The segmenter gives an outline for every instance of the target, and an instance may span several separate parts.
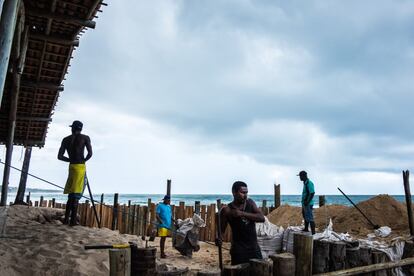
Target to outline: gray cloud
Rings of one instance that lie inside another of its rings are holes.
[[[185,132],[197,134],[207,143],[218,143],[230,151],[248,154],[262,163],[306,166],[325,147],[323,143],[315,148],[314,136],[328,142],[328,150],[314,163],[329,168],[348,170],[397,171],[393,166],[408,166],[413,146],[411,139],[414,129],[409,120],[412,116],[411,103],[414,99],[411,92],[414,61],[413,35],[414,19],[414,3],[406,1],[273,1],[156,1],[115,1],[106,8],[98,21],[97,29],[85,35],[74,60],[65,93],[78,93],[99,103],[110,103],[113,108],[163,123],[173,125]]]

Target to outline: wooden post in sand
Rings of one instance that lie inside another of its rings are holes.
[[[275,206],[274,204],[275,209],[279,207],[281,205],[280,190],[280,184],[274,184],[274,202]]]
[[[313,236],[300,233],[294,233],[294,254],[296,258],[296,276],[308,276],[312,275],[313,250]]]
[[[267,200],[263,200],[262,203],[262,212],[265,216],[266,215],[268,214],[267,209]]]
[[[131,264],[130,249],[111,249],[109,250],[110,272],[110,276],[130,276],[131,274]]]
[[[217,210],[219,211],[220,210],[222,206],[221,199],[217,199],[216,203],[217,201]]]
[[[31,193],[30,191],[29,193],[26,197],[26,203],[29,204],[30,203],[30,199]]]
[[[43,205],[43,200],[44,200],[43,196],[40,196],[39,207],[42,207]]]
[[[330,258],[329,265],[329,271],[335,271],[345,269],[346,253],[346,244],[343,242],[330,242],[330,250],[329,248],[330,253],[329,260]]]
[[[273,260],[273,275],[276,276],[288,276],[295,275],[296,264],[295,257],[293,254],[289,253],[284,253],[280,254],[272,255],[268,256]]]
[[[411,236],[414,236],[414,222],[412,210],[412,204],[410,188],[409,179],[409,171],[407,170],[405,171],[403,171],[403,180],[405,192],[406,203],[408,215],[408,219],[410,231]]]
[[[166,194],[171,197],[171,179],[167,179],[167,193]]]
[[[273,262],[267,260],[259,259],[250,259],[250,263],[249,261],[250,267],[250,275],[273,276]]]
[[[319,198],[319,207],[321,207],[325,205],[325,195],[320,195]]]
[[[116,230],[118,214],[118,193],[115,193],[114,196],[113,210],[112,215],[112,219],[111,230]]]
[[[55,208],[55,198],[52,198],[52,200],[51,207],[54,208]]]
[[[373,264],[379,264],[386,263],[389,261],[387,256],[384,252],[380,251],[373,251],[372,254],[373,260]],[[389,270],[381,270],[373,273],[374,276],[384,276],[391,275],[391,271]]]
[[[200,215],[200,212],[201,208],[200,210],[201,205],[200,207],[200,201],[195,201],[195,213],[199,215]]]
[[[414,257],[414,242],[411,240],[406,240],[405,243],[403,252],[402,259],[411,258],[409,257]],[[404,273],[407,275],[414,275],[414,266],[406,266],[402,268]]]
[[[102,192],[101,197],[100,203],[99,216],[100,220],[102,224],[104,223],[103,220],[103,209],[104,195]]]
[[[223,272],[223,276],[248,276],[250,275],[249,271],[249,267],[250,267],[249,263],[242,263],[244,264],[234,265],[230,265],[224,266]]]
[[[329,272],[329,243],[328,241],[318,240],[314,240],[313,249],[313,273],[315,274],[320,273],[324,273]]]

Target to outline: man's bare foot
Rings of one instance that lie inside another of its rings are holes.
[[[167,255],[165,254],[161,254],[161,256],[159,257],[163,258],[167,258]]]

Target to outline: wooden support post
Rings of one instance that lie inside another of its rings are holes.
[[[313,258],[312,260],[313,252],[313,236],[308,235],[301,233],[294,233],[294,254],[296,258],[296,276],[308,276],[312,275],[312,266]]]
[[[280,184],[274,184],[274,205],[275,203],[274,207],[277,208],[281,205],[280,187]]]
[[[55,208],[55,203],[56,205],[55,198],[52,198],[52,200],[51,207],[54,208]]]
[[[104,194],[102,193],[101,195],[100,204],[99,217],[102,225],[100,226],[104,227],[103,222],[104,224],[103,220],[103,216],[104,200]]]
[[[3,4],[2,11],[0,19],[0,103],[1,105],[3,92],[8,69],[10,56],[17,18],[20,1],[12,0],[5,0]]]
[[[352,268],[356,267],[361,266],[360,249],[359,247],[355,247],[351,248],[346,248],[346,268]]]
[[[166,194],[171,197],[171,179],[167,179],[167,193]]]
[[[30,204],[30,200],[31,192],[29,192],[29,193],[26,197],[26,203],[29,204]]]
[[[263,200],[262,203],[262,212],[265,216],[266,215],[268,214],[267,209],[267,200]]]
[[[219,211],[222,207],[221,199],[217,199],[216,203],[217,201],[217,208]]]
[[[268,260],[260,259],[250,259],[250,263],[249,261],[250,267],[250,275],[254,276],[258,275],[263,276],[272,276],[273,274],[273,262]]]
[[[181,201],[179,203],[179,218],[181,219],[185,219],[185,202]]]
[[[131,258],[130,249],[110,249],[109,252],[110,272],[110,276],[130,276],[131,274]]]
[[[387,256],[384,252],[380,251],[373,251],[372,254],[373,260],[373,264],[380,264],[387,263],[389,260]],[[391,271],[389,270],[382,270],[374,272],[373,276],[384,276],[391,275]]]
[[[13,19],[14,21],[8,23],[12,24],[11,29],[15,30],[14,34],[11,35],[11,39],[14,40],[15,47],[13,55],[10,55],[10,51],[7,53],[8,57],[13,57],[11,60],[13,76],[12,77],[13,82],[11,88],[11,96],[8,123],[8,130],[6,144],[6,153],[4,170],[3,175],[1,200],[0,201],[0,206],[5,206],[7,203],[7,198],[10,172],[16,124],[16,119],[18,99],[20,88],[21,72],[19,70],[19,64],[21,64],[21,49],[20,41],[22,31],[23,33],[24,23],[24,15],[20,14],[20,19],[17,23],[17,9],[21,3],[19,0],[11,1],[8,0],[4,2],[3,11],[15,12],[9,15],[5,14],[4,15],[9,17],[3,21],[3,13],[0,22],[0,42],[7,44],[9,43],[4,41],[1,35],[7,35],[8,30],[4,29],[3,23],[7,24],[6,20]],[[0,44],[0,66],[1,70],[5,69],[5,71],[0,71],[0,79],[7,76],[7,66],[3,68],[3,62],[2,58],[5,54],[2,53],[7,45]],[[0,103],[4,87],[4,81],[0,81]]]
[[[30,146],[26,147],[25,152],[24,159],[21,172],[20,180],[19,184],[18,189],[14,203],[15,205],[24,204],[24,196],[26,188],[27,179],[29,168],[31,156],[32,148],[33,147]]]
[[[200,215],[200,210],[201,212],[200,205],[200,201],[195,201],[195,213],[199,215]]]
[[[405,171],[403,171],[403,179],[405,194],[408,217],[408,220],[410,231],[411,236],[414,236],[414,221],[412,209],[412,204],[410,188],[409,179],[409,171],[407,170]]]
[[[111,230],[115,230],[117,229],[118,213],[118,193],[115,193],[114,195],[113,210],[112,215],[112,219]]]
[[[43,200],[44,200],[43,196],[40,196],[39,207],[42,207],[43,205]]]
[[[318,240],[314,240],[313,249],[313,272],[314,274],[318,273],[322,273],[329,272],[329,243],[328,241]]]
[[[414,242],[411,240],[406,240],[405,243],[403,252],[402,259],[411,258],[409,257],[414,257]],[[407,275],[414,275],[414,266],[407,266],[403,267],[403,272]]]
[[[331,241],[329,250],[330,252],[329,271],[335,271],[345,269],[346,251],[346,244],[343,242],[332,242]]]
[[[325,205],[325,195],[320,195],[319,198],[319,207],[321,207]]]
[[[244,264],[234,265],[230,265],[224,266],[223,272],[223,276],[249,276],[249,267],[250,267],[249,263],[242,263]]]
[[[272,255],[268,256],[272,259],[273,263],[273,275],[276,276],[290,276],[295,275],[296,264],[296,260],[294,255],[290,253],[283,253],[281,254]]]

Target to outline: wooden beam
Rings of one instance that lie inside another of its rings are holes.
[[[8,69],[11,50],[12,46],[13,38],[15,31],[17,17],[17,13],[20,1],[10,0],[6,0],[3,4],[2,11],[0,19],[0,105],[2,100],[3,91]]]
[[[68,38],[63,36],[52,35],[48,35],[32,32],[30,32],[30,39],[34,38],[32,39],[46,40],[46,41],[58,44],[67,45],[79,46],[79,40],[77,39]]]
[[[45,30],[45,34],[48,35],[50,34],[52,23],[53,19],[51,18],[49,18],[47,22],[47,25]],[[57,0],[52,0],[50,8],[51,13],[54,13],[56,9],[56,6]]]
[[[76,17],[72,16],[62,15],[38,9],[31,9],[27,11],[29,15],[36,16],[59,21],[67,23],[74,24],[79,26],[83,26],[88,27],[94,29],[97,23],[91,20],[86,20]]]
[[[90,9],[88,14],[86,18],[89,19],[94,15],[95,11],[96,10],[98,5],[101,4],[102,0],[95,0],[91,7],[91,9]]]
[[[51,122],[52,120],[51,118],[47,117],[40,117],[22,116],[17,116],[16,120],[17,119],[19,121],[30,121],[47,122]],[[0,119],[6,119],[10,118],[6,115],[2,114],[1,116],[0,114]]]
[[[64,90],[64,86],[51,83],[47,82],[40,82],[42,81],[36,82],[26,81],[22,81],[21,86],[24,87],[40,88],[52,90],[56,90],[60,92]]]
[[[332,272],[319,274],[315,274],[312,276],[345,276],[358,275],[363,273],[367,273],[371,272],[384,270],[399,267],[410,265],[414,265],[414,257],[409,258],[405,259],[402,260],[384,263],[365,266],[349,269]]]

